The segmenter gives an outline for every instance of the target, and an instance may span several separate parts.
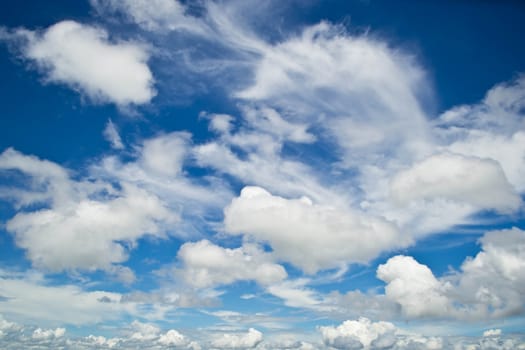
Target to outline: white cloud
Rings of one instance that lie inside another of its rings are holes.
[[[386,297],[400,304],[404,313],[410,317],[414,317],[437,316],[445,314],[451,308],[450,302],[444,293],[451,287],[443,283],[436,279],[431,270],[426,266],[419,263],[411,257],[399,255],[388,260],[386,264],[380,265],[377,270],[377,277],[386,283],[385,292]]]
[[[103,134],[105,138],[110,144],[113,149],[119,150],[124,149],[124,145],[122,141],[117,128],[113,122],[109,118],[108,121],[104,130]]]
[[[270,255],[262,251],[259,247],[250,244],[246,244],[239,248],[232,249],[219,247],[206,240],[193,243],[186,243],[182,245],[177,255],[178,259],[183,263],[182,269],[178,271],[187,283],[199,288],[232,283],[236,281],[247,280],[253,280],[263,285],[267,285],[279,282],[287,277],[286,270],[280,265],[273,263]]]
[[[322,301],[316,291],[305,287],[309,281],[308,279],[298,279],[296,280],[288,280],[281,283],[277,283],[268,287],[267,292],[275,296],[284,300],[284,304],[291,307],[319,310],[325,310],[321,303]]]
[[[431,317],[455,318],[465,320],[475,320],[493,318],[500,318],[523,313],[525,308],[522,296],[525,291],[525,279],[522,272],[525,267],[525,231],[515,229],[488,232],[480,239],[481,250],[475,257],[466,259],[461,266],[461,271],[437,279],[428,267],[407,256],[396,256],[388,260],[386,264],[380,265],[377,270],[377,277],[387,283],[385,290],[386,297],[395,303],[399,304],[404,315],[411,318]]]
[[[68,324],[79,325],[91,324],[119,318],[127,314],[132,314],[136,312],[136,304],[130,303],[125,304],[120,303],[121,295],[117,293],[101,291],[84,291],[80,287],[72,285],[58,285],[52,286],[39,274],[25,274],[21,276],[11,276],[0,270],[0,293],[5,299],[0,302],[0,312],[12,319],[21,323],[36,322],[47,326]],[[36,332],[36,337],[52,334]],[[60,329],[55,335],[60,335]]]
[[[465,260],[461,267],[461,272],[458,276],[458,287],[459,301],[467,305],[471,305],[471,313],[478,313],[480,317],[504,317],[508,315],[519,314],[525,312],[525,306],[522,296],[525,292],[525,277],[522,272],[525,267],[525,231],[515,228],[508,230],[487,232],[480,240],[482,249],[475,257]]]
[[[135,152],[130,159],[123,161],[119,156],[107,156],[91,167],[90,172],[95,178],[103,179],[109,182],[116,181],[129,183],[156,195],[174,211],[180,213],[183,218],[186,214],[194,219],[187,227],[182,227],[186,222],[182,221],[178,231],[181,235],[196,234],[195,229],[188,226],[195,225],[203,225],[198,221],[215,211],[219,212],[232,196],[227,183],[223,180],[211,175],[200,178],[196,177],[192,178],[186,173],[184,168],[186,164],[191,165],[191,135],[186,132],[173,132],[166,134],[162,134],[146,139],[134,146]]]
[[[22,48],[23,56],[36,62],[40,70],[43,71],[48,81],[65,84],[85,95],[95,102],[111,102],[121,106],[126,106],[132,104],[138,105],[147,103],[157,94],[153,88],[154,79],[147,63],[149,55],[146,49],[141,45],[130,42],[112,42],[105,30],[71,21],[62,21],[48,28],[42,33],[23,29],[16,32],[17,35],[27,39],[27,43]]]
[[[386,322],[372,322],[366,318],[361,318],[357,320],[349,320],[336,327],[331,326],[319,327],[324,343],[328,346],[338,349],[388,349],[393,347],[397,340],[395,334],[397,329],[392,323]]]
[[[204,28],[200,22],[194,18],[185,14],[186,10],[184,6],[177,0],[90,0],[91,5],[102,15],[109,13],[122,13],[131,21],[147,30],[154,31],[166,31],[181,30],[191,32],[202,33]]]
[[[218,349],[248,349],[255,348],[258,344],[262,342],[263,338],[263,334],[259,331],[251,327],[246,334],[224,334],[211,341],[211,347]]]
[[[16,244],[27,251],[27,256],[35,266],[53,271],[76,269],[94,270],[99,269],[111,269],[112,264],[125,262],[128,257],[128,249],[124,243],[134,246],[138,238],[148,234],[162,237],[164,233],[158,223],[174,221],[172,215],[159,199],[133,186],[124,185],[123,190],[117,198],[102,201],[85,199],[68,208],[59,208],[43,209],[29,213],[21,212],[7,222],[6,229],[15,235]]]
[[[500,336],[502,333],[501,329],[490,329],[488,330],[483,332],[483,337],[491,337]]]
[[[34,188],[16,196],[15,200],[26,205],[37,203],[44,204],[44,208],[28,211],[21,211],[7,221],[6,229],[14,235],[16,245],[26,250],[27,256],[36,267],[56,272],[66,270],[92,270],[101,269],[117,275],[130,282],[133,278],[129,269],[119,268],[114,265],[126,261],[128,257],[128,251],[135,245],[137,240],[146,235],[164,237],[164,225],[176,222],[177,218],[158,197],[127,183],[120,183],[121,189],[117,189],[106,183],[71,180],[67,171],[56,164],[33,157],[24,155],[11,148],[0,155],[0,169],[20,172],[31,180]]]
[[[168,178],[173,178],[180,174],[187,154],[191,135],[183,132],[176,132],[170,134],[162,135],[149,139],[145,140],[142,147],[139,160],[147,170],[154,174]]]
[[[246,234],[260,241],[269,243],[278,259],[290,262],[308,273],[314,273],[322,269],[337,268],[353,262],[365,263],[383,251],[411,243],[401,236],[394,226],[384,220],[349,210],[344,211],[330,206],[313,204],[308,198],[288,199],[272,195],[264,189],[257,187],[245,187],[225,210],[225,230],[231,234]],[[367,236],[366,240],[361,238]]]
[[[523,75],[510,82],[496,85],[488,91],[484,99],[479,103],[474,105],[457,107],[442,114],[436,122],[435,132],[441,140],[442,147],[456,153],[482,158],[489,158],[499,162],[509,181],[518,191],[523,192],[525,188],[525,164],[523,160],[525,155],[525,136],[524,107],[523,98],[525,94],[525,76]]]
[[[496,161],[489,159],[482,159],[446,153],[432,156],[395,175],[391,183],[390,192],[393,199],[402,205],[406,205],[409,201],[428,200],[439,198],[468,203],[480,209],[494,209],[504,212],[515,211],[521,205],[521,198],[508,182],[502,169]]]
[[[368,35],[354,36],[345,33],[343,28],[324,22],[307,28],[299,36],[289,38],[274,46],[262,50],[262,58],[256,65],[254,81],[252,85],[236,95],[246,100],[261,100],[273,107],[280,107],[294,112],[296,116],[311,123],[319,122],[319,115],[324,116],[321,126],[333,136],[344,151],[343,163],[352,164],[364,157],[371,159],[387,151],[392,154],[394,144],[400,152],[418,152],[413,146],[423,142],[428,132],[420,99],[427,88],[423,71],[412,57]]]
[[[40,328],[38,328],[33,332],[32,337],[34,339],[39,339],[37,340],[47,339],[51,339],[63,337],[66,331],[65,328],[57,328],[53,330],[52,329],[44,330]]]
[[[161,335],[158,340],[158,343],[165,346],[183,346],[187,344],[187,342],[186,338],[182,334],[175,330],[171,329],[166,332],[166,333]]]

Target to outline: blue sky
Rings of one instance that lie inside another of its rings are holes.
[[[525,349],[525,231],[523,205],[525,179],[525,47],[520,43],[525,29],[525,6],[518,1],[272,1],[89,0],[64,1],[4,4],[0,16],[0,110],[0,343],[2,348],[138,349]]]

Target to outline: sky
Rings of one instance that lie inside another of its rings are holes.
[[[30,0],[3,4],[0,13],[0,333],[1,349],[379,349],[436,350],[525,349],[525,45],[525,5],[519,1],[504,1],[270,0],[59,0],[48,2]]]

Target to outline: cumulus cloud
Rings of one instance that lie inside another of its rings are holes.
[[[263,338],[263,334],[259,331],[253,328],[250,328],[247,333],[241,334],[224,334],[211,341],[211,347],[215,349],[250,349],[255,348],[258,344],[262,342]]]
[[[253,280],[263,285],[267,285],[279,282],[287,277],[286,270],[280,265],[273,263],[270,254],[264,253],[258,246],[247,244],[239,248],[231,249],[218,246],[207,240],[203,240],[195,243],[186,243],[181,246],[177,255],[178,259],[183,263],[182,269],[178,271],[187,283],[191,285],[199,288],[232,283],[236,281],[247,280]]]
[[[386,322],[372,322],[366,318],[361,318],[357,320],[349,320],[336,327],[331,326],[319,327],[325,345],[338,349],[343,349],[347,350],[354,349],[390,349],[396,342],[396,338],[395,333],[397,329],[392,323]]]
[[[328,206],[314,204],[309,198],[289,199],[273,195],[260,187],[245,187],[225,210],[225,230],[231,234],[246,234],[260,241],[269,243],[276,257],[289,262],[309,273],[314,273],[322,269],[336,268],[352,262],[365,263],[381,252],[396,247],[410,243],[398,233],[395,227],[386,221],[349,210],[345,211]],[[364,235],[367,239],[363,240]]]
[[[122,41],[118,42],[110,40],[108,33],[103,29],[86,25],[73,21],[61,21],[41,32],[36,32],[24,29],[20,29],[14,32],[13,38],[24,38],[25,42],[21,49],[22,55],[27,59],[35,62],[40,71],[45,75],[45,79],[50,82],[65,84],[98,103],[110,102],[124,107],[132,104],[137,105],[148,103],[155,95],[153,75],[147,64],[149,54],[145,47],[135,43]]]
[[[164,236],[163,224],[176,222],[177,218],[158,197],[130,184],[121,183],[121,189],[117,189],[109,184],[85,181],[77,181],[70,178],[67,170],[54,163],[23,154],[12,149],[8,149],[0,155],[0,169],[7,171],[16,171],[29,178],[33,183],[33,189],[27,192],[13,193],[16,201],[25,205],[39,203],[45,206],[40,209],[19,212],[7,222],[6,229],[14,235],[15,243],[26,251],[27,256],[36,267],[52,271],[101,269],[129,276],[130,271],[114,266],[127,260],[129,249],[144,235]]]
[[[487,232],[480,240],[481,250],[475,257],[466,259],[461,266],[461,271],[437,279],[428,267],[407,256],[395,256],[377,268],[377,277],[387,283],[385,290],[386,297],[400,306],[403,314],[409,317],[440,317],[476,320],[490,318],[499,318],[524,313],[525,307],[522,296],[525,291],[525,281],[521,272],[525,265],[524,255],[525,247],[525,232],[516,228],[508,230]]]
[[[402,204],[416,200],[431,200],[435,198],[439,198],[468,203],[480,209],[494,209],[506,212],[517,210],[521,203],[521,198],[507,180],[503,171],[496,161],[488,159],[482,159],[451,154],[438,154],[430,157],[414,165],[409,169],[401,172],[393,178],[390,189],[393,199]]]
[[[419,263],[411,257],[399,255],[388,260],[386,264],[380,265],[377,270],[377,277],[387,283],[385,290],[386,297],[400,304],[404,313],[410,317],[418,317],[442,315],[447,313],[447,309],[450,309],[449,300],[444,294],[450,286],[442,283],[436,278],[428,267]]]

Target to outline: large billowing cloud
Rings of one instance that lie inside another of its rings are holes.
[[[99,103],[111,102],[123,107],[131,104],[138,105],[150,102],[156,93],[153,87],[154,80],[150,69],[147,64],[149,54],[145,47],[136,43],[111,41],[108,34],[105,30],[73,21],[62,21],[48,28],[43,32],[35,32],[21,28],[15,32],[13,39],[19,37],[26,40],[21,49],[22,55],[29,60],[33,60],[45,76],[46,81],[65,84],[78,91],[92,100]]]
[[[309,273],[314,273],[322,269],[341,267],[351,262],[367,262],[381,252],[410,242],[399,233],[393,225],[383,220],[357,212],[340,210],[326,205],[315,205],[309,198],[289,199],[272,195],[264,189],[257,187],[245,187],[241,193],[225,210],[225,229],[232,234],[246,234],[264,242],[268,242],[272,248],[276,257],[289,262]]]

